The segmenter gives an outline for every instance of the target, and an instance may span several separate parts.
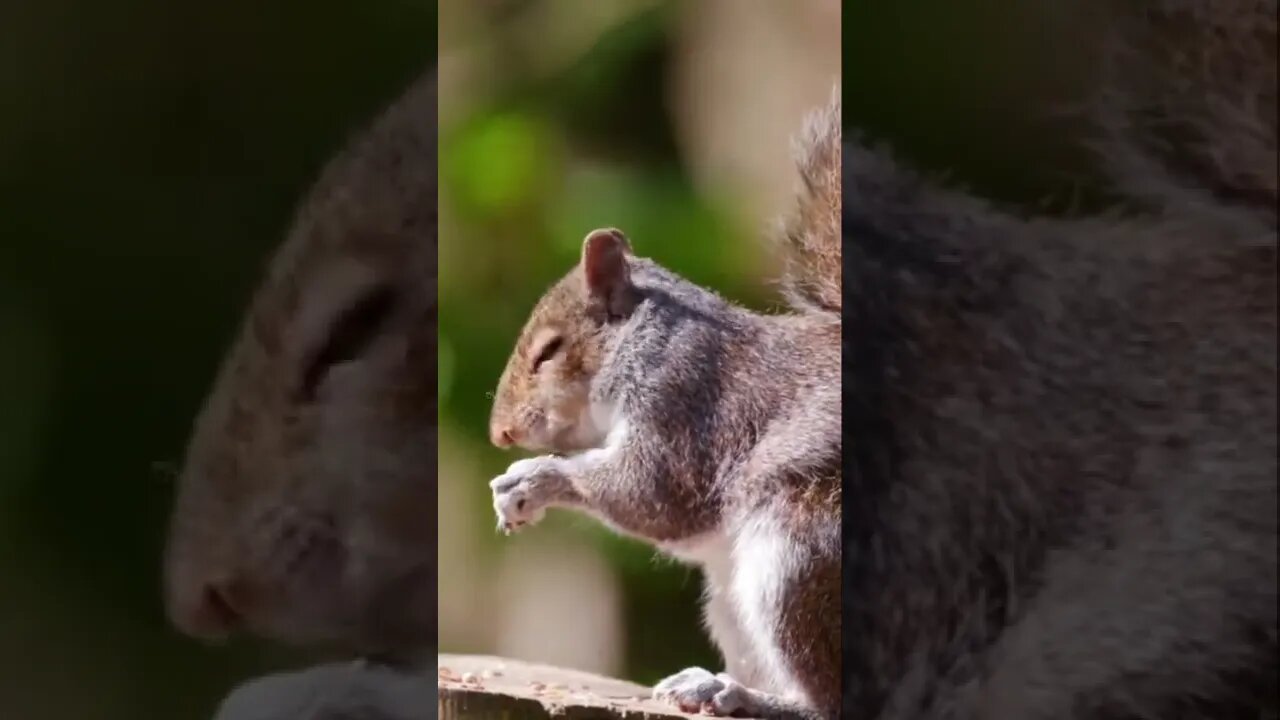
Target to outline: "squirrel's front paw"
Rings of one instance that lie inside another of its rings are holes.
[[[717,716],[727,716],[750,705],[748,689],[724,673],[714,674],[702,668],[689,668],[659,682],[652,691],[654,699],[675,704],[682,712],[695,713],[700,712]]]
[[[535,524],[543,518],[547,506],[557,496],[557,488],[565,482],[557,467],[558,459],[550,455],[517,461],[512,464],[505,473],[491,481],[490,486],[493,492],[494,508],[498,518],[498,529],[508,533],[527,525]]]

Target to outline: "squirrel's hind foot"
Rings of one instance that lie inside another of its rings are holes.
[[[702,668],[692,666],[661,681],[654,687],[652,695],[655,700],[672,704],[682,712],[695,713],[718,717],[742,717],[766,720],[826,720],[827,715],[816,709],[803,705],[797,701],[748,687],[738,682],[726,673],[714,674]]]
[[[725,673],[714,674],[702,668],[694,667],[684,670],[659,682],[653,689],[653,699],[673,704],[683,712],[705,714],[722,717],[727,717],[744,710],[750,705],[750,691]]]

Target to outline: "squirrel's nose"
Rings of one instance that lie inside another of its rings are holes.
[[[229,578],[219,578],[192,583],[183,587],[175,587],[171,589],[168,608],[171,621],[178,630],[192,637],[209,640],[220,640],[241,625],[247,610],[245,597],[238,584]]]
[[[490,428],[490,439],[493,445],[500,448],[508,448],[514,445],[515,441],[515,433],[510,427],[506,426],[495,425]]]

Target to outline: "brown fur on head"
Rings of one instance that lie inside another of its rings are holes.
[[[359,141],[325,170],[256,294],[239,338],[223,363],[214,388],[196,422],[180,478],[165,561],[165,596],[171,621],[188,634],[215,639],[238,627],[285,641],[334,643],[366,653],[397,653],[435,645],[436,539],[436,178],[435,81],[430,76],[419,82]]]
[[[536,305],[524,327],[499,382],[490,421],[491,442],[500,447],[518,446],[529,450],[567,452],[598,446],[603,439],[605,419],[597,417],[599,410],[590,403],[591,382],[601,368],[613,327],[630,313],[634,300],[627,264],[632,249],[624,235],[616,229],[601,229],[591,232],[584,241],[582,261],[547,292]]]

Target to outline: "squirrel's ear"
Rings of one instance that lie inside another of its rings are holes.
[[[625,255],[631,255],[631,247],[625,235],[617,229],[606,228],[592,231],[584,241],[581,263],[588,293],[592,300],[600,303],[610,317],[619,318],[627,316],[635,305],[634,287],[631,283]]]

